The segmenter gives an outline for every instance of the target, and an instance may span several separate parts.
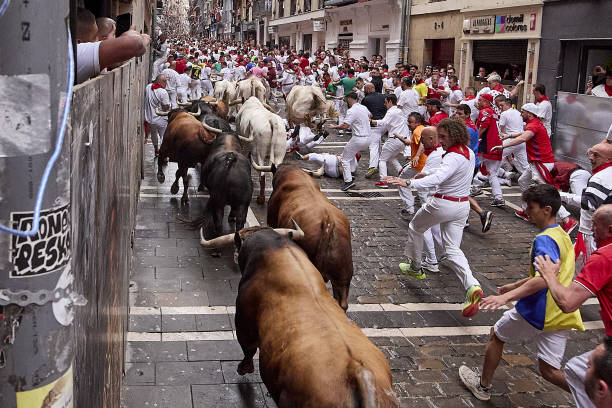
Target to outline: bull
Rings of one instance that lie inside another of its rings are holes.
[[[213,95],[216,101],[220,101],[224,103],[229,109],[228,116],[234,116],[237,109],[230,105],[230,101],[231,102],[235,99],[236,91],[236,83],[232,81],[221,80],[215,82]]]
[[[284,158],[286,150],[286,136],[284,123],[281,117],[271,112],[255,97],[250,97],[242,106],[236,117],[236,129],[237,133],[247,140],[252,142],[251,155],[251,163],[254,169],[260,172],[260,192],[257,198],[257,203],[262,205],[265,201],[265,172],[271,172],[273,166],[278,167],[282,162]],[[269,165],[265,164],[266,158],[269,158]]]
[[[275,172],[272,183],[273,190],[268,203],[267,222],[270,227],[290,227],[293,218],[302,228],[306,236],[299,241],[299,245],[306,253],[311,261],[320,272],[325,282],[331,281],[334,297],[343,310],[348,309],[348,294],[353,272],[350,224],[346,215],[331,203],[321,191],[317,182],[305,172],[296,166],[288,165],[283,165]]]
[[[246,100],[252,96],[254,96],[258,99],[263,103],[266,103],[267,92],[262,80],[256,77],[252,77],[239,81],[236,85],[236,92],[235,96],[242,99]]]
[[[284,230],[280,234],[269,228],[253,227],[209,241],[201,240],[204,247],[235,244],[238,250],[238,263],[241,275],[236,303],[235,325],[238,341],[245,356],[236,369],[239,375],[254,372],[253,357],[259,347],[259,370],[264,383],[279,408],[300,407],[335,408],[369,407],[394,408],[399,406],[393,390],[390,367],[384,355],[343,312],[329,293],[320,274],[300,247],[282,235],[292,235],[298,241],[304,234],[296,224],[296,232]]]
[[[202,123],[195,117],[196,113],[191,113],[181,108],[168,111],[168,124],[164,134],[158,158],[158,170],[157,177],[160,184],[165,181],[164,169],[167,161],[175,162],[179,165],[175,175],[175,180],[171,187],[171,193],[176,194],[179,190],[178,179],[183,178],[184,191],[181,200],[181,204],[187,204],[189,199],[187,194],[189,185],[188,169],[199,163],[204,163],[217,133],[206,129]],[[165,112],[156,112],[160,115],[165,115]]]
[[[319,87],[307,86],[294,86],[286,97],[286,112],[287,118],[292,128],[296,124],[304,124],[313,128],[312,119],[316,116],[323,116],[325,121],[339,116],[334,106],[334,102],[326,100],[325,96]]]

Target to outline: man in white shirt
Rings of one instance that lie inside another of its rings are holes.
[[[159,139],[163,137],[167,124],[167,116],[163,116],[157,115],[157,111],[164,112],[170,110],[170,101],[168,93],[165,89],[167,78],[161,73],[153,83],[146,86],[145,91],[144,114],[144,119],[146,122],[151,136],[151,140],[155,150],[155,156],[157,157],[159,150]]]
[[[210,78],[212,71],[210,67],[207,63],[204,63],[201,70],[200,75],[200,81],[201,87],[203,91],[204,96],[213,96],[214,90]]]
[[[229,68],[227,62],[223,61],[225,62],[222,62],[222,68],[220,72],[221,77],[222,75],[223,80],[232,81],[234,75],[233,70]]]
[[[303,86],[317,86],[318,84],[314,76],[310,67],[305,67],[304,70],[304,74],[301,80]]]
[[[523,119],[521,113],[517,110],[513,108],[511,100],[503,95],[498,95],[495,99],[495,103],[501,112],[499,123],[500,134],[517,134],[523,132]],[[506,158],[518,171],[521,175],[529,166],[525,144],[515,145],[504,149],[502,155],[502,161]],[[505,139],[504,144],[510,143],[508,139]]]
[[[398,100],[397,103],[398,108],[402,111],[406,120],[412,112],[419,112],[419,95],[417,91],[411,86],[411,82],[409,77],[403,77],[401,81],[401,85],[402,91]]]
[[[470,209],[468,197],[475,164],[475,157],[469,146],[469,137],[465,124],[453,119],[444,119],[436,126],[440,143],[445,150],[440,167],[427,176],[423,173],[410,180],[402,179],[398,177],[387,177],[386,181],[391,184],[418,189],[425,188],[436,188],[434,196],[419,209],[409,224],[408,235],[405,251],[407,262],[399,265],[401,272],[419,280],[425,279],[426,276],[422,268],[422,256],[425,231],[438,223],[440,226],[448,264],[460,280],[466,291],[465,301],[462,306],[462,316],[471,317],[478,313],[478,305],[483,294],[479,283],[474,277],[465,256],[460,248],[463,231]]]
[[[342,155],[342,161],[344,184],[341,188],[343,192],[355,186],[351,172],[351,168],[355,168],[356,154],[362,151],[369,150],[370,138],[370,113],[367,108],[357,102],[358,98],[355,92],[351,92],[345,96],[349,108],[341,123],[337,125],[329,126],[333,129],[352,129],[352,137],[345,146]]]
[[[177,90],[179,86],[179,74],[175,69],[176,63],[172,62],[169,68],[163,69],[161,73],[165,76],[167,80],[165,88],[168,93],[170,100],[172,110],[178,107],[177,100]]]
[[[446,98],[443,104],[445,106],[444,109],[449,117],[454,115],[456,109],[456,105],[460,104],[463,98],[463,92],[458,85],[458,79],[455,75],[448,78],[448,87],[443,89],[439,89],[438,92]]]
[[[552,106],[549,99],[546,95],[546,90],[544,84],[535,84],[533,89],[533,93],[535,98],[535,105],[539,108],[541,121],[547,131],[549,137],[551,137]]]
[[[178,84],[177,91],[177,100],[185,104],[188,100],[188,95],[190,86],[192,82],[191,75],[191,68],[186,68],[183,73],[184,74],[179,74]]]
[[[469,106],[470,110],[470,118],[473,123],[476,123],[479,115],[479,111],[476,105],[477,98],[475,97],[476,93],[475,88],[471,87],[467,87],[465,90],[465,95],[462,100],[457,103],[451,103],[447,101],[443,104],[447,107],[451,107],[456,110],[457,106],[460,104],[465,104]]]
[[[497,95],[502,94],[508,98],[510,98],[510,92],[504,88],[501,84],[501,77],[495,73],[491,73],[487,78],[488,86],[481,89],[476,96],[475,100],[478,100],[482,94],[490,94],[494,99]],[[493,106],[495,112],[498,116],[501,113],[497,107],[498,106]]]
[[[167,41],[167,35],[164,33],[162,33],[159,38],[159,43],[157,48],[153,50],[156,58],[153,64],[153,79],[161,72],[161,65],[166,61],[169,51],[169,45]]]

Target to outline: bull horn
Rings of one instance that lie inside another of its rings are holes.
[[[188,103],[178,102],[177,100],[177,104],[180,106],[190,106],[192,105],[192,101],[186,102]]]
[[[201,112],[200,106],[198,104],[198,111],[196,113],[192,112],[187,112],[191,115],[195,117],[200,116]]]
[[[233,106],[237,104],[244,104],[244,99],[243,97],[239,99],[236,99],[228,104],[231,106]]]
[[[252,135],[249,137],[248,138],[240,135],[237,135],[240,140],[247,142],[252,142],[254,139]]]
[[[209,102],[205,102],[208,103],[209,105],[216,106],[218,105],[218,101],[213,101]]]
[[[234,241],[234,234],[232,233],[221,236],[210,240],[205,240],[203,232],[203,228],[200,228],[200,236],[201,240],[200,243],[202,247],[209,249],[214,249],[233,245]]]
[[[207,130],[213,133],[220,134],[222,133],[222,130],[217,128],[212,127],[210,126],[204,122],[202,122],[203,127]]]
[[[170,111],[159,111],[156,107],[155,111],[156,115],[161,116],[168,116],[169,112]]]
[[[272,171],[272,167],[270,166],[261,166],[255,163],[251,157],[251,164],[253,168],[257,171],[262,172],[270,172]]]
[[[304,233],[295,220],[292,218],[291,220],[293,224],[294,228],[293,229],[287,228],[275,228],[274,231],[275,231],[280,235],[284,237],[287,237],[295,241],[298,241],[303,238],[305,234]]]

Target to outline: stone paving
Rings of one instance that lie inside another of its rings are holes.
[[[243,355],[234,334],[234,306],[240,275],[234,263],[232,250],[226,249],[215,259],[199,246],[198,233],[176,218],[193,219],[202,215],[207,194],[196,192],[197,174],[191,169],[190,205],[181,208],[180,197],[169,193],[175,167],[171,164],[166,171],[166,183],[158,185],[151,145],[146,145],[145,179],[142,184],[134,246],[133,268],[130,279],[130,315],[122,407],[274,407],[256,367],[255,373],[242,377],[235,372]],[[504,357],[495,377],[492,401],[485,403],[476,400],[458,379],[457,368],[462,364],[480,368],[489,328],[503,312],[482,312],[470,320],[461,317],[460,308],[464,293],[456,277],[442,264],[440,273],[419,282],[400,275],[397,265],[401,261],[407,224],[398,217],[399,202],[396,190],[377,191],[381,197],[367,197],[375,188],[372,180],[364,180],[368,154],[364,154],[359,165],[356,189],[350,194],[340,193],[341,179],[320,179],[321,187],[335,205],[344,211],[351,220],[355,274],[351,285],[349,315],[386,355],[392,368],[394,388],[403,407],[506,407],[573,406],[571,396],[544,381],[537,371],[536,349],[530,344],[506,345]],[[490,232],[481,234],[479,218],[472,214],[464,234],[462,247],[486,294],[493,294],[498,286],[526,276],[529,246],[535,232],[534,227],[514,217],[512,208],[494,209],[494,224]],[[582,308],[583,318],[590,329],[582,333],[571,333],[565,359],[593,348],[603,336],[596,301]],[[319,150],[339,153],[346,139],[331,134]],[[249,224],[265,223],[265,206],[258,206],[253,199]],[[518,187],[503,189],[510,206],[519,204]],[[485,209],[491,199],[490,195],[477,198]],[[285,162],[296,162],[288,155]]]

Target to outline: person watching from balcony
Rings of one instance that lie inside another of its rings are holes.
[[[609,98],[612,97],[612,69],[607,69],[605,76],[605,81],[599,85],[593,88],[588,87],[585,94],[590,95],[601,97],[605,97]],[[590,85],[592,86],[592,82]]]
[[[101,41],[98,40],[98,29],[95,17],[90,11],[84,8],[77,8],[77,31],[76,35],[77,47],[77,73],[76,84],[81,83],[100,74],[101,69],[118,64],[145,53],[150,42],[150,37],[146,34],[141,34],[136,31],[134,26],[117,38],[111,38]]]

